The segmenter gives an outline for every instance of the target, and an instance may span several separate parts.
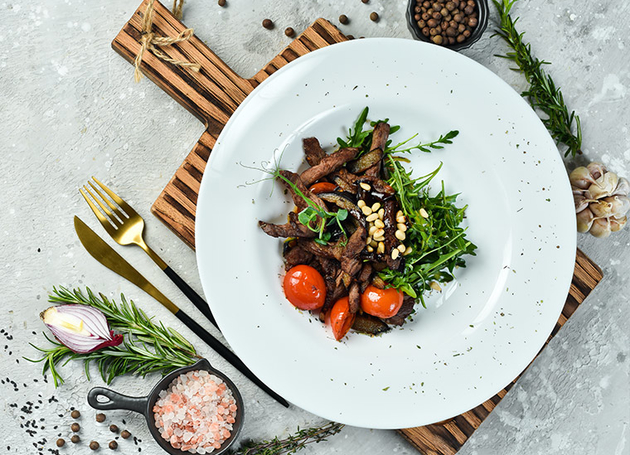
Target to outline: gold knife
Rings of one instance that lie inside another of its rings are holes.
[[[130,264],[92,230],[80,219],[75,215],[74,220],[75,230],[82,244],[91,256],[103,265],[134,284],[152,296],[172,313],[215,351],[269,395],[285,407],[289,406],[288,402],[260,381],[236,355],[167,298]]]

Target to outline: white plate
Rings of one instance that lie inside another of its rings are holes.
[[[569,181],[556,147],[535,113],[513,89],[485,68],[460,54],[429,44],[399,39],[367,39],[338,44],[310,53],[278,71],[255,90],[236,111],[218,139],[202,182],[197,210],[196,233],[197,257],[203,287],[214,315],[231,347],[261,380],[292,403],[324,418],[362,427],[395,429],[429,424],[458,415],[486,401],[514,379],[534,358],[555,325],[568,293],[576,251],[576,227]],[[353,333],[340,344],[314,317],[293,308],[285,299],[281,287],[281,240],[268,237],[258,228],[257,221],[283,222],[292,205],[280,184],[269,181],[251,183],[268,176],[252,168],[284,153],[280,167],[293,170],[304,167],[301,138],[315,136],[331,151],[338,136],[344,136],[364,107],[370,106],[370,120],[389,118],[391,124],[402,126],[392,139],[403,140],[418,132],[418,139],[432,140],[455,128],[461,132],[452,145],[430,154],[415,153],[411,162],[417,176],[427,173],[443,161],[445,165],[433,184],[436,191],[442,178],[448,193],[461,193],[459,203],[467,205],[468,237],[478,245],[477,256],[467,258],[468,267],[456,271],[457,282],[427,300],[427,310],[418,305],[414,321],[376,339]]]

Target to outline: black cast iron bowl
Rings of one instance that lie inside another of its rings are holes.
[[[100,410],[110,410],[121,409],[134,411],[145,416],[150,431],[157,443],[167,452],[172,455],[190,455],[190,453],[172,447],[169,442],[161,437],[155,422],[154,414],[152,410],[162,390],[166,390],[175,378],[190,371],[205,370],[222,379],[231,390],[238,408],[231,436],[223,444],[220,449],[213,451],[213,455],[218,455],[223,453],[230,447],[237,437],[242,427],[244,414],[243,401],[242,397],[235,385],[225,374],[213,368],[207,359],[201,359],[193,365],[175,370],[164,377],[158,382],[146,397],[130,397],[103,387],[95,387],[88,392],[88,403],[94,408]],[[98,401],[105,397],[107,401]]]
[[[489,13],[489,9],[487,0],[476,0],[478,15],[478,23],[476,27],[472,32],[469,38],[461,43],[456,43],[452,45],[444,45],[443,47],[456,51],[466,49],[473,45],[482,35],[487,28]],[[415,12],[416,0],[409,0],[406,14],[407,24],[410,31],[415,39],[435,45],[430,38],[424,35],[418,25],[414,18]]]

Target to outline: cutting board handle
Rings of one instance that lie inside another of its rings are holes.
[[[193,35],[191,39],[169,46],[159,47],[163,52],[173,59],[198,63],[201,67],[199,72],[169,63],[156,57],[151,51],[145,52],[142,57],[141,68],[143,74],[175,99],[204,123],[209,133],[216,137],[236,108],[253,89],[255,84],[239,76],[207,47],[203,42]],[[142,34],[142,19],[149,0],[144,0],[131,18],[112,42],[112,48],[130,62],[133,62],[140,49],[140,41]],[[158,36],[175,37],[187,28],[160,2],[156,1],[154,5],[153,32]]]

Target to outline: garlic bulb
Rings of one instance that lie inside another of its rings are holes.
[[[570,173],[570,181],[572,186],[577,217],[577,230],[582,233],[589,232],[596,237],[605,237],[623,228],[627,221],[626,213],[630,210],[630,182],[624,178],[620,178],[614,173],[607,170],[603,164],[597,163],[591,163],[586,167],[578,167]]]

